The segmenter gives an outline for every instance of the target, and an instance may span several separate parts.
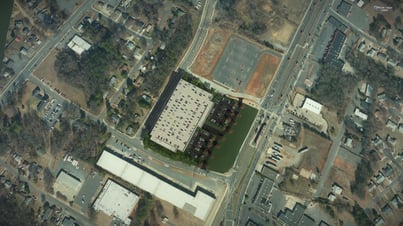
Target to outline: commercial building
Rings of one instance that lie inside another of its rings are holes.
[[[76,54],[81,55],[83,52],[88,50],[89,48],[90,50],[91,45],[86,41],[79,36],[77,35],[76,34],[68,44],[68,47],[76,53]]]
[[[193,192],[169,180],[146,168],[128,160],[123,159],[107,151],[103,151],[97,163],[98,166],[132,184],[150,193],[158,198],[166,201],[177,207],[182,209],[190,213],[201,220],[206,220],[215,202],[215,198],[213,194],[199,187]]]
[[[278,219],[284,224],[282,225],[294,225],[296,226],[301,225],[303,218],[304,220],[305,221],[308,216],[304,217],[305,214],[304,214],[306,207],[300,203],[296,203],[292,210],[288,208],[285,209],[285,211],[280,211],[278,215]]]
[[[320,114],[321,110],[323,106],[323,105],[318,102],[317,102],[313,100],[308,97],[306,97],[302,106],[302,109],[308,110],[317,114]]]
[[[132,192],[120,185],[109,179],[108,179],[103,188],[101,192],[97,198],[93,206],[96,211],[101,211],[110,216],[113,216],[119,219],[129,226],[131,220],[129,217],[139,200],[139,198],[136,194]]]
[[[186,147],[197,127],[201,127],[207,117],[213,106],[213,102],[212,101],[213,95],[183,80],[180,80],[177,85],[156,123],[150,134],[151,136],[151,140],[174,152],[178,151],[184,151]]]
[[[338,29],[336,29],[331,40],[330,41],[326,51],[323,57],[323,62],[329,63],[336,67],[337,68],[342,69],[344,65],[344,62],[338,58],[346,38],[346,35]]]
[[[337,6],[337,12],[341,15],[345,17],[347,17],[350,12],[352,5],[352,4],[347,2],[343,0],[343,1],[339,2],[341,3]]]
[[[57,178],[55,182],[53,187],[54,187],[55,192],[59,192],[65,196],[68,200],[74,200],[74,198],[79,191],[82,185],[82,183],[79,178],[78,178],[71,174],[61,169],[57,176]]]

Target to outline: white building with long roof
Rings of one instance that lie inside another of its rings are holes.
[[[171,183],[167,180],[160,179],[160,178],[117,156],[107,151],[103,151],[97,163],[98,166],[128,182],[150,193],[158,198],[166,201],[177,207],[182,209],[192,214],[196,217],[202,220],[206,220],[207,219],[216,199],[210,195],[200,190],[196,190],[195,192],[187,191],[183,188],[175,186],[173,182]]]

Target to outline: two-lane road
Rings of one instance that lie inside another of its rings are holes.
[[[74,217],[77,221],[83,225],[87,225],[91,226],[96,224],[90,222],[90,221],[86,215],[75,209],[71,206],[70,205],[59,200],[53,195],[47,193],[43,191],[43,189],[38,187],[37,185],[26,178],[19,175],[17,169],[1,159],[0,160],[0,165],[6,169],[7,169],[9,174],[10,173],[12,174],[16,177],[18,177],[23,181],[27,182],[30,190],[31,194],[36,194],[36,197],[39,197],[41,193],[42,194],[46,197],[45,198],[51,205],[54,204],[59,207],[63,208],[64,212],[68,215]]]
[[[184,56],[181,61],[178,65],[178,68],[181,68],[187,71],[193,62],[199,51],[207,35],[209,27],[211,23],[214,13],[215,7],[217,0],[205,0],[205,1],[201,18],[198,28],[190,46],[187,50]]]
[[[4,101],[5,95],[10,91],[11,93],[14,87],[14,84],[18,84],[25,80],[26,76],[32,73],[36,66],[42,62],[51,51],[60,41],[63,37],[82,17],[84,12],[90,9],[92,4],[93,4],[94,0],[87,0],[65,21],[55,33],[54,36],[50,37],[35,54],[22,70],[4,87],[0,94],[0,102]]]

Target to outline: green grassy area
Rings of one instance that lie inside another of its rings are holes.
[[[257,113],[257,110],[247,105],[243,105],[243,106],[233,126],[231,127],[230,132],[225,135],[219,140],[217,145],[212,152],[212,155],[208,163],[208,168],[211,170],[223,173],[229,170],[232,166],[235,160],[241,146],[243,142],[246,137],[252,123]]]

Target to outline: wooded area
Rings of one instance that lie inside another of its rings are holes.
[[[89,120],[83,119],[77,120],[71,123],[66,119],[61,118],[61,123],[60,130],[55,129],[51,137],[51,149],[53,153],[56,153],[62,151],[65,153],[70,153],[74,156],[80,159],[86,160],[90,160],[95,158],[110,135],[107,131],[107,127],[103,123],[99,122],[94,122]]]
[[[10,150],[14,151],[19,154],[28,153],[32,156],[35,156],[37,151],[43,151],[46,147],[45,142],[49,133],[47,125],[33,112],[28,112],[23,117],[19,110],[12,107],[8,107],[6,112],[14,112],[14,114],[10,116],[10,115],[0,111],[0,116],[2,119],[0,122],[0,153],[4,153]]]
[[[35,225],[34,213],[33,209],[24,207],[19,205],[14,195],[7,195],[1,194],[0,197],[0,225],[5,226],[28,226]]]
[[[270,14],[261,7],[266,2],[257,0],[253,1],[246,1],[245,8],[240,13],[237,8],[238,0],[222,0],[218,2],[218,6],[223,12],[225,17],[230,21],[234,22],[240,27],[238,28],[247,34],[252,35],[260,35],[265,33],[268,29],[267,25],[270,20]]]
[[[133,3],[132,11],[134,15],[141,17],[145,17],[149,20],[148,22],[152,24],[158,22],[158,11],[163,5],[162,1],[158,1],[140,0],[136,0],[134,5]]]
[[[344,110],[346,106],[349,94],[358,82],[356,76],[349,74],[344,73],[338,70],[334,66],[327,64],[323,64],[318,74],[318,78],[315,83],[311,91],[312,93],[318,100],[320,102],[328,107],[333,108],[342,115],[344,114]]]
[[[366,193],[366,190],[369,178],[373,175],[373,171],[371,167],[370,162],[364,159],[362,159],[357,166],[355,173],[355,180],[351,182],[350,189],[351,187],[351,192],[362,198],[364,198]]]
[[[165,29],[161,31],[156,28],[154,32],[154,37],[166,43],[166,47],[164,50],[158,49],[155,57],[156,69],[148,71],[140,75],[144,77],[144,82],[142,85],[141,89],[154,95],[158,95],[159,91],[168,75],[174,70],[177,63],[183,52],[190,42],[192,37],[192,19],[189,14],[185,14],[182,16],[177,18],[174,30],[167,30]]]
[[[355,75],[360,79],[365,80],[370,83],[375,90],[379,87],[384,87],[386,95],[391,97],[398,96],[403,96],[403,79],[394,76],[394,71],[392,67],[386,67],[372,59],[373,58],[368,57],[361,53],[350,50],[351,51],[346,51],[346,59],[351,65],[355,71]]]
[[[84,91],[87,102],[87,107],[94,110],[98,109],[103,102],[103,94],[106,90],[108,85],[110,75],[109,73],[115,69],[121,64],[123,60],[120,53],[120,49],[115,36],[111,31],[99,24],[90,26],[103,27],[98,29],[94,28],[93,31],[95,36],[101,39],[99,43],[94,45],[80,56],[76,55],[72,50],[66,48],[59,52],[54,65],[59,77],[67,83]]]

